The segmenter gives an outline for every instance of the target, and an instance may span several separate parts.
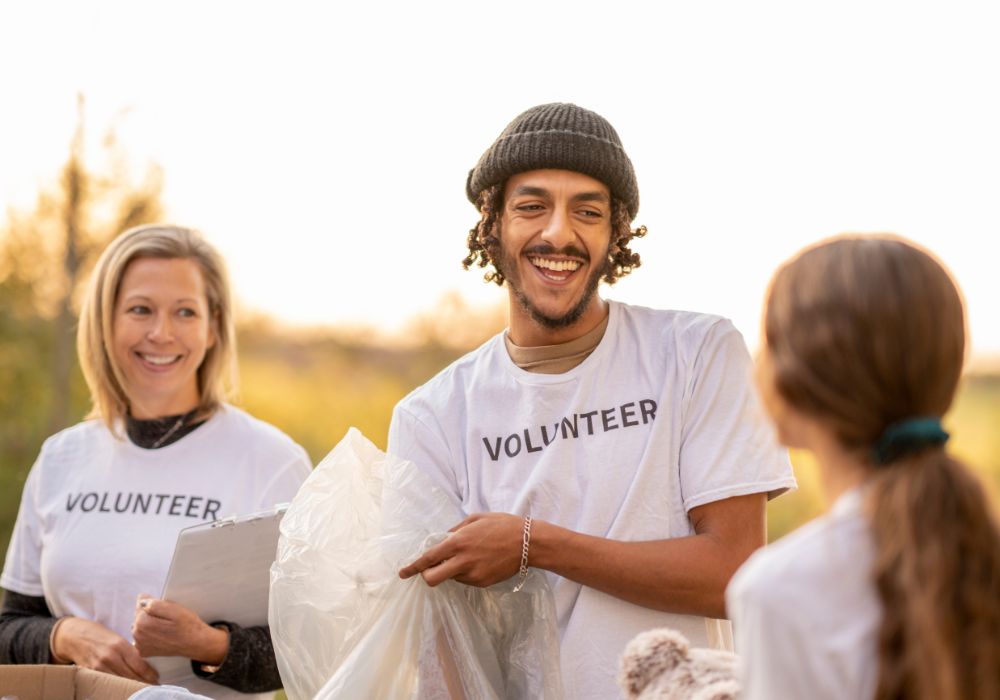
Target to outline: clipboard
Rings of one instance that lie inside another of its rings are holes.
[[[280,522],[289,504],[279,504],[272,509],[239,516],[233,516],[185,528],[178,533],[177,544],[160,598],[181,604],[196,612],[207,624],[221,619],[245,626],[267,625],[270,578],[270,568],[276,557]],[[159,684],[180,685],[194,692],[211,696],[220,690],[220,686],[197,677],[192,673],[190,660],[182,657],[151,657],[146,660],[159,672]]]

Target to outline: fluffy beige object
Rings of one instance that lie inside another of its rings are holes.
[[[660,628],[641,633],[629,642],[620,660],[619,684],[628,700],[734,700],[740,696],[737,679],[737,657],[733,653],[709,649],[691,648],[686,637],[674,629]]]

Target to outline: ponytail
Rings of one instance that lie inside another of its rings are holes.
[[[939,446],[913,452],[874,469],[867,504],[876,547],[874,580],[885,612],[877,641],[881,666],[875,700],[983,700],[1000,698],[1000,527],[979,481]]]
[[[764,318],[764,333],[774,389],[797,412],[817,419],[868,475],[865,506],[876,546],[873,579],[884,612],[878,637],[879,675],[875,697],[879,700],[997,700],[1000,696],[1000,527],[978,480],[943,449],[948,436],[938,422],[951,405],[960,379],[966,344],[965,313],[961,293],[945,267],[926,250],[893,236],[847,236],[830,239],[806,250],[777,271],[771,283]]]

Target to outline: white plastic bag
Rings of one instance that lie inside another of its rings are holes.
[[[269,621],[280,673],[289,700],[367,698],[427,700],[562,699],[554,600],[544,575],[532,570],[522,590],[513,593],[514,579],[483,589],[447,581],[431,589],[419,575],[403,581],[397,571],[447,535],[447,530],[466,517],[454,499],[408,462],[383,454],[353,427],[302,485],[282,521],[277,558],[271,569]]]

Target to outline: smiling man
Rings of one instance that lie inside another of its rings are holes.
[[[463,504],[469,515],[450,536],[399,572],[404,578],[420,573],[431,586],[448,579],[484,587],[522,574],[528,566],[548,571],[557,605],[566,698],[617,698],[617,658],[636,633],[659,625],[681,629],[695,646],[731,647],[722,594],[733,571],[766,540],[765,500],[795,485],[787,459],[762,421],[749,384],[750,362],[743,340],[728,320],[707,314],[653,310],[604,300],[597,292],[601,280],[612,284],[640,264],[628,244],[646,228],[631,229],[640,201],[633,167],[614,128],[601,116],[571,104],[546,104],[516,116],[470,172],[466,190],[481,216],[469,235],[465,266],[487,267],[486,279],[507,287],[510,308],[508,329],[450,366],[398,404],[390,428],[389,451],[412,461]]]

